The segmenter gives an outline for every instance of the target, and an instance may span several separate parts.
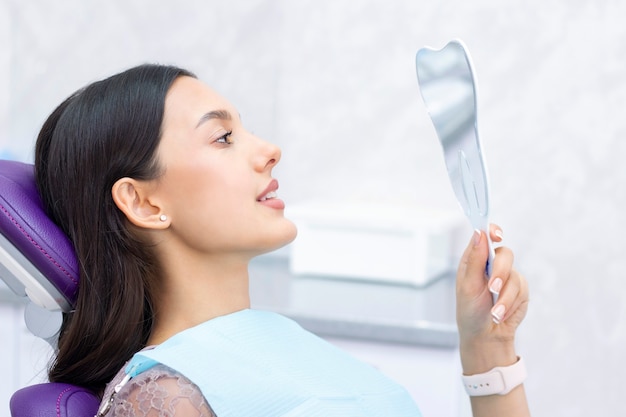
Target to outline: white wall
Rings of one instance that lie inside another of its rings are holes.
[[[504,227],[507,244],[515,248],[518,266],[531,282],[532,306],[519,338],[520,352],[527,357],[530,373],[527,388],[534,416],[620,416],[625,389],[620,372],[626,368],[626,279],[625,233],[626,169],[622,161],[626,152],[626,84],[622,81],[626,72],[626,3],[615,0],[473,0],[416,1],[412,0],[321,0],[309,1],[269,0],[153,2],[148,0],[48,1],[0,0],[0,142],[4,155],[30,160],[33,141],[42,120],[63,98],[85,83],[137,63],[155,61],[188,67],[234,102],[251,130],[283,147],[283,160],[277,172],[283,198],[290,204],[311,200],[417,202],[441,208],[455,207],[437,141],[419,96],[414,69],[414,53],[423,45],[441,46],[452,37],[462,38],[471,50],[479,84],[480,127],[492,178],[493,219]]]

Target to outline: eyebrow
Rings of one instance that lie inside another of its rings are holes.
[[[207,113],[202,116],[199,121],[195,128],[197,128],[204,123],[210,120],[215,119],[226,120],[230,120],[232,119],[231,115],[228,111],[224,110],[215,110]]]

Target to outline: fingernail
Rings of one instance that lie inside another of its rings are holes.
[[[504,305],[500,304],[499,304],[493,308],[491,312],[492,318],[495,324],[500,324],[503,318],[505,313],[505,309]]]
[[[497,295],[498,294],[499,294],[502,288],[503,282],[501,281],[503,280],[498,277],[494,278],[492,283],[490,287],[489,288],[490,292]]]
[[[495,236],[499,237],[497,238],[503,239],[503,234],[502,230],[498,229],[497,229],[494,234],[495,234]]]
[[[473,238],[474,244],[474,246],[477,246],[480,242],[482,233],[481,232],[479,229],[475,229],[474,232]]]

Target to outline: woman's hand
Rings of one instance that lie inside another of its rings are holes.
[[[457,275],[457,322],[460,338],[460,348],[463,370],[466,375],[485,372],[497,366],[509,366],[517,361],[514,344],[514,339],[516,331],[526,314],[528,303],[528,289],[526,279],[513,268],[513,252],[505,247],[497,248],[492,267],[492,275],[487,279],[485,269],[488,256],[488,246],[486,237],[483,232],[476,231],[461,260]],[[502,238],[501,228],[492,225],[490,229],[491,238],[495,242],[500,242]],[[494,306],[492,293],[498,293],[498,299]]]

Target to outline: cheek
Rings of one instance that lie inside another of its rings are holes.
[[[243,189],[237,184],[232,182],[228,177],[216,172],[208,172],[205,170],[201,172],[192,172],[179,182],[171,187],[171,201],[178,211],[180,210],[193,217],[200,216],[204,217],[206,213],[213,213],[216,215],[225,214],[230,210],[236,210],[241,206]]]
[[[245,212],[249,213],[250,207],[254,202],[253,192],[245,187],[245,182],[241,181],[241,177],[225,170],[210,170],[205,168],[201,170],[188,169],[176,173],[168,178],[167,194],[168,206],[174,210],[171,215],[174,222],[196,224],[196,230],[201,227],[205,230],[209,229],[214,230],[228,227],[228,223],[239,221],[246,217]],[[246,198],[249,194],[251,198]]]

